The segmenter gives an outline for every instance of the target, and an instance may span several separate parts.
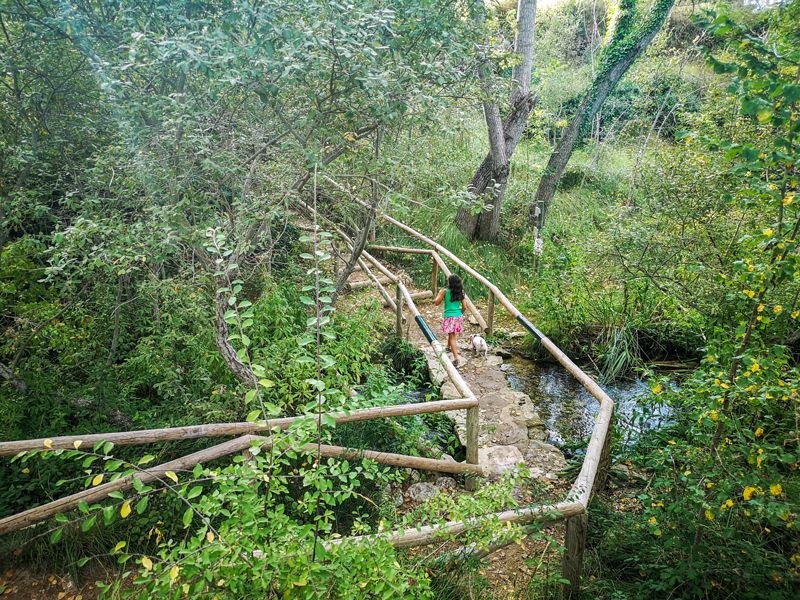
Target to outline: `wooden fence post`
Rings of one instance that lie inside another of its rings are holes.
[[[495,295],[490,289],[489,291],[487,303],[487,335],[491,336],[493,333],[493,325],[495,305]]]
[[[431,291],[434,297],[435,297],[438,291],[439,265],[435,258],[436,257],[432,257],[432,270]]]
[[[466,422],[466,462],[470,464],[479,464],[478,449],[480,408],[477,406],[472,408],[467,409]],[[475,478],[467,474],[465,482],[465,487],[467,491],[473,491],[475,488]]]
[[[400,284],[396,285],[396,297],[395,301],[396,305],[396,335],[400,338],[402,335],[402,328],[403,316],[402,312],[403,308],[403,296]]]
[[[593,486],[593,493],[596,493],[603,488],[607,480],[611,465],[611,449],[614,421],[614,416],[612,411],[603,447],[598,463],[598,468]]]
[[[578,594],[580,589],[583,558],[585,548],[588,519],[586,512],[579,515],[566,519],[565,550],[563,560],[562,575],[569,583],[563,586],[563,598],[569,599]]]

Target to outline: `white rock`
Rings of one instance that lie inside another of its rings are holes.
[[[420,482],[412,485],[406,490],[411,500],[418,503],[424,502],[434,497],[440,490],[432,484],[427,482]]]
[[[516,469],[519,464],[524,462],[524,458],[517,446],[493,446],[485,448],[478,448],[479,462],[488,477],[498,477],[510,470]]]
[[[440,489],[454,489],[457,484],[455,479],[451,477],[442,476],[437,478],[434,483],[434,486]]]

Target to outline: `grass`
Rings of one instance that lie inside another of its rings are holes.
[[[512,172],[504,202],[502,230],[498,243],[469,243],[454,223],[455,214],[475,168],[485,156],[486,148],[481,120],[465,117],[448,131],[416,132],[416,143],[390,149],[385,161],[395,169],[389,177],[397,191],[390,210],[398,218],[435,239],[494,282],[544,332],[568,353],[593,359],[602,378],[609,381],[629,373],[655,348],[678,350],[684,345],[670,342],[671,327],[652,327],[670,316],[656,309],[658,295],[636,292],[646,300],[634,306],[628,302],[627,276],[613,260],[615,228],[630,205],[631,174],[636,172],[640,148],[621,141],[598,146],[588,145],[576,150],[552,204],[543,236],[545,241],[541,267],[536,269],[532,235],[528,228],[528,208],[551,148],[537,139],[523,139],[519,145],[512,164]],[[426,256],[393,256],[424,290],[430,285],[430,261]],[[378,231],[381,242],[419,247],[421,242],[386,224]],[[452,271],[463,276],[468,294],[475,299],[485,298],[488,292],[479,283],[456,268]],[[648,348],[642,347],[641,340],[646,338]]]

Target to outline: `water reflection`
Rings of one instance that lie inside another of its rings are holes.
[[[548,442],[562,447],[566,441],[577,441],[590,435],[598,409],[598,402],[559,364],[542,363],[515,356],[506,360],[503,368],[513,389],[520,391],[529,395],[548,429]],[[624,441],[629,444],[644,429],[659,427],[669,420],[671,412],[666,406],[660,406],[644,408],[640,400],[647,393],[647,385],[640,380],[629,380],[602,387],[615,403],[615,423],[624,433]]]

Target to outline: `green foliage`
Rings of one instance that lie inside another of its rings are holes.
[[[698,161],[712,160],[727,180],[705,204],[708,210],[736,214],[736,231],[728,233],[727,254],[718,256],[716,264],[692,260],[690,253],[682,267],[685,275],[714,271],[718,306],[708,312],[716,316],[714,334],[701,367],[677,389],[667,390],[660,382],[652,388],[676,411],[673,427],[643,441],[636,459],[650,473],[648,487],[638,495],[642,511],[624,516],[610,515],[602,541],[604,565],[616,570],[616,578],[636,580],[635,596],[678,594],[685,597],[790,598],[800,578],[800,555],[796,531],[798,495],[796,468],[800,458],[797,441],[798,370],[789,349],[776,342],[794,328],[798,264],[795,250],[799,223],[795,199],[797,180],[795,161],[800,140],[796,109],[800,94],[795,94],[799,35],[795,1],[772,25],[764,38],[756,38],[727,14],[711,14],[702,24],[724,41],[724,49],[714,49],[707,57],[717,72],[733,74],[726,91],[739,97],[738,129],[729,137],[710,127],[685,135],[687,145],[703,145],[694,151]],[[733,225],[701,221],[695,227],[704,233]],[[704,288],[690,295],[702,300]]]

